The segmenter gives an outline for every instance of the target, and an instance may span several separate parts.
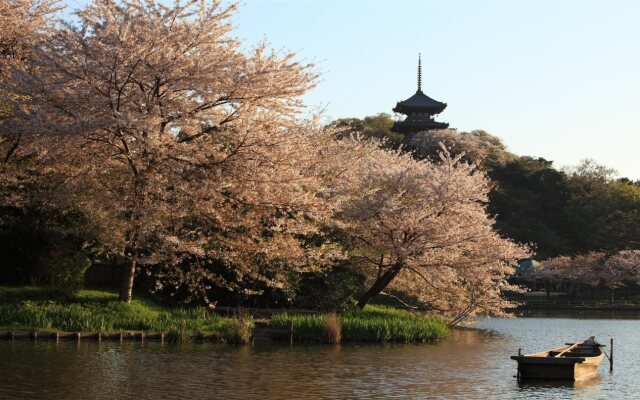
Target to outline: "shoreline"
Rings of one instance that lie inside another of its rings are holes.
[[[237,309],[233,314],[226,317],[201,306],[191,307],[172,307],[159,304],[148,298],[137,297],[130,303],[117,302],[117,294],[112,290],[88,289],[80,291],[72,297],[62,297],[45,288],[31,287],[0,287],[0,340],[109,341],[208,342],[246,344],[260,342],[299,342],[332,343],[348,342],[367,343],[412,342],[435,342],[450,336],[450,331],[443,320],[437,317],[415,315],[407,311],[387,306],[369,305],[363,310],[349,310],[337,313],[311,311],[301,314],[269,309],[269,319],[259,319],[260,312],[249,314],[246,309]],[[231,309],[223,310],[230,314]]]

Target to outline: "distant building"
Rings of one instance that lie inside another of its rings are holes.
[[[535,273],[539,267],[540,262],[532,259],[524,259],[519,262],[516,271],[516,276],[519,277],[524,276]]]
[[[423,93],[421,87],[422,74],[421,67],[421,57],[419,54],[418,69],[418,84],[417,91],[414,95],[403,101],[399,101],[393,109],[394,112],[403,114],[407,116],[404,120],[395,122],[390,131],[406,134],[414,134],[418,132],[431,130],[444,129],[449,127],[449,123],[438,122],[434,120],[434,116],[441,113],[448,105],[433,99]]]

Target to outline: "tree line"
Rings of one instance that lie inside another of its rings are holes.
[[[554,284],[571,283],[576,294],[582,286],[591,288],[602,286],[610,290],[610,302],[615,303],[615,289],[626,287],[636,288],[640,283],[640,250],[624,250],[611,254],[596,252],[592,252],[575,256],[561,256],[548,259],[542,262],[538,268],[527,272],[522,276],[526,279],[544,282],[547,287]],[[549,288],[546,295],[550,295]]]

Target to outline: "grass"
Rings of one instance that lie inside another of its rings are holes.
[[[415,314],[408,311],[396,309],[391,307],[368,305],[365,309],[341,313],[337,317],[341,330],[340,334],[343,341],[372,342],[430,342],[439,340],[447,336],[450,332],[445,323],[438,318],[422,314]],[[271,325],[272,329],[288,329],[289,321],[293,321],[294,336],[300,340],[330,342],[327,338],[327,327],[331,322],[331,315],[294,315],[284,313],[272,315]]]
[[[251,322],[249,318],[225,318],[215,314],[203,307],[179,308],[164,308],[150,299],[136,298],[129,304],[117,301],[117,292],[101,290],[82,290],[72,297],[66,297],[48,289],[36,287],[0,287],[0,330],[11,330],[103,332],[133,331],[152,332],[164,332],[175,341],[183,341],[194,335],[204,333],[220,333],[226,341],[237,343],[248,343]]]

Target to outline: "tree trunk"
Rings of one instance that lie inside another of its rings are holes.
[[[387,287],[390,282],[396,277],[398,273],[402,270],[403,266],[402,264],[397,264],[378,277],[372,286],[362,297],[357,304],[358,309],[363,309],[369,302],[383,290]]]
[[[142,186],[138,179],[137,172],[134,171],[135,178],[134,189],[134,202],[130,208],[131,216],[131,228],[127,235],[127,244],[124,249],[124,253],[129,255],[130,261],[128,265],[124,268],[122,275],[119,297],[119,301],[130,303],[132,299],[132,293],[138,257],[138,240],[140,233],[140,215],[139,210],[142,203]]]
[[[121,281],[121,285],[119,295],[119,301],[130,303],[132,299],[132,292],[134,280],[136,265],[136,261],[131,261],[123,270]]]
[[[547,281],[545,284],[545,287],[547,299],[551,299],[551,293],[550,295],[551,289],[551,283]]]
[[[612,287],[610,288],[611,292],[611,297],[610,304],[613,305],[614,303],[614,288]]]

